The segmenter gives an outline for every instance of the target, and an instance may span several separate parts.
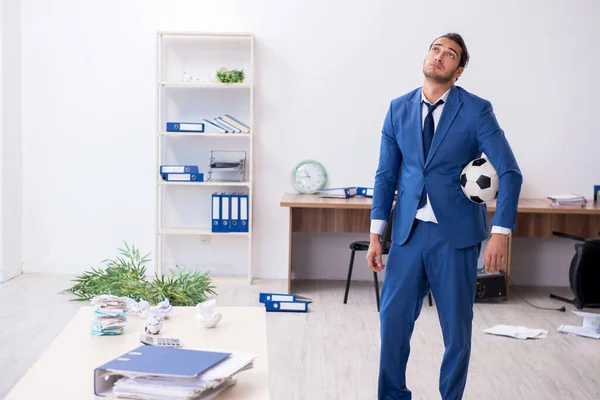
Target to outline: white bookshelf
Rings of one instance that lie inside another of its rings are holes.
[[[183,250],[184,256],[194,253],[198,260],[219,260],[227,265],[228,275],[244,275],[252,282],[253,178],[254,94],[254,35],[249,33],[182,32],[161,31],[157,33],[156,120],[156,230],[155,257],[156,273],[161,276],[176,265],[194,267],[188,262],[178,262],[179,254],[169,254],[169,260],[164,261],[169,246],[181,250],[185,243],[189,248]],[[248,193],[248,232],[211,232],[211,214],[212,194],[216,192],[235,192]],[[246,151],[246,162],[245,175],[241,181],[207,181],[210,150]],[[202,122],[203,118],[211,119],[228,113],[251,127],[249,133],[212,133],[166,132],[166,122]],[[160,165],[198,165],[200,173],[204,174],[204,182],[176,182],[163,180],[159,173]],[[214,82],[214,72],[221,67],[244,70],[245,78],[242,83],[226,84]],[[231,265],[221,259],[244,251],[247,261],[242,265],[238,262]],[[214,275],[219,273],[219,265],[208,267]],[[183,79],[184,72],[196,79],[190,82]]]

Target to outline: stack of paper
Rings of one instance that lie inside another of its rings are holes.
[[[355,196],[357,193],[357,187],[341,187],[337,188],[333,188],[323,189],[316,192],[316,197],[331,198],[347,198]]]
[[[157,398],[171,400],[188,399],[207,400],[214,399],[217,395],[236,382],[235,376],[242,371],[252,368],[256,355],[207,349],[199,350],[193,350],[170,348],[163,348],[152,346],[142,346],[96,369],[95,378],[95,394],[100,395],[113,395],[121,398],[152,399]],[[110,376],[116,377],[116,381],[111,384]]]
[[[595,313],[591,313],[576,311],[571,311],[577,315],[583,317],[583,321],[581,326],[563,325],[559,325],[558,331],[563,333],[598,339],[600,339],[600,314]]]
[[[183,399],[208,400],[215,398],[218,394],[230,386],[236,383],[235,375],[242,371],[252,368],[255,355],[233,353],[227,358],[195,378],[179,377],[141,376],[120,379],[114,384],[113,393],[118,397],[141,398],[142,395],[160,399],[177,400]]]
[[[587,200],[582,196],[575,194],[572,193],[568,194],[562,194],[547,196],[552,201],[551,205],[555,206],[570,207],[583,207],[587,204]]]
[[[109,295],[101,295],[95,297],[91,300],[91,304],[94,306],[94,317],[92,324],[91,330],[93,336],[108,335],[115,335],[122,334],[127,321],[127,307],[126,298]]]
[[[147,376],[149,377],[126,378],[122,378],[115,383],[113,391],[114,395],[121,398],[144,399],[181,400],[212,400],[220,393],[230,386],[236,383],[232,377],[221,382],[210,382],[199,379],[175,378],[168,378]]]

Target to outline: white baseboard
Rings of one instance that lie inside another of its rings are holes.
[[[0,271],[0,283],[9,281],[24,273],[23,270],[23,263],[22,263],[11,273],[7,273],[7,271],[6,270]]]

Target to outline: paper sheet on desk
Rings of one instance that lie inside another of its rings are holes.
[[[490,334],[503,336],[507,336],[519,339],[530,339],[546,338],[548,334],[548,331],[543,329],[533,329],[522,326],[500,325],[495,326],[484,330],[484,332]]]

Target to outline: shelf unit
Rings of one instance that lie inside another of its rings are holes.
[[[183,32],[159,31],[157,35],[156,116],[156,213],[155,272],[160,276],[168,272],[165,268],[165,240],[179,237],[200,236],[200,240],[213,236],[225,241],[229,237],[247,239],[247,279],[252,282],[253,179],[254,93],[254,35],[250,33]],[[246,151],[246,164],[244,180],[240,182],[227,181],[197,182],[166,181],[160,176],[159,169],[161,165],[198,165],[200,173],[207,177],[210,150],[232,150]],[[248,194],[248,232],[211,232],[211,197],[214,192],[239,192]],[[229,113],[251,127],[249,133],[216,133],[166,132],[166,122],[202,122],[203,118],[212,119]],[[213,73],[220,67],[244,70],[245,78],[241,84],[223,84],[214,81]],[[185,207],[178,208],[176,200],[166,201],[171,191],[183,190]],[[205,251],[217,253],[219,258],[226,257],[233,250],[225,243],[226,251],[213,250],[208,246],[202,246]],[[170,212],[179,216],[178,224],[168,222]],[[188,216],[194,216],[198,223],[187,225]],[[184,82],[184,72],[196,80]],[[194,196],[194,201],[190,202],[189,196]]]

